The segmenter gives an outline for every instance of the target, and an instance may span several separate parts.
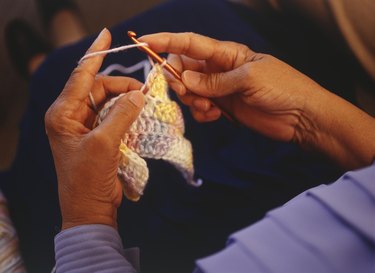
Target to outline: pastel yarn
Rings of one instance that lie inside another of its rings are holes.
[[[120,146],[121,158],[118,169],[118,174],[121,180],[125,196],[132,201],[138,201],[143,193],[149,177],[149,172],[145,158],[160,159],[167,161],[179,170],[187,182],[192,185],[198,185],[194,180],[194,173],[192,149],[192,145],[184,136],[185,130],[183,116],[180,108],[177,103],[171,100],[168,94],[168,86],[160,65],[156,64],[150,72],[144,86],[149,89],[145,96],[145,105],[138,118],[131,126],[123,138]],[[97,125],[105,118],[108,112],[120,95],[106,103],[103,108],[98,114]]]

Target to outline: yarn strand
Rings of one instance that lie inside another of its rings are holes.
[[[82,57],[78,63],[80,63],[86,59],[89,58],[97,56],[106,54],[115,53],[133,48],[145,46],[149,46],[148,45],[147,43],[138,43],[140,44],[136,44],[126,45],[122,46],[106,50],[94,52],[87,54]]]

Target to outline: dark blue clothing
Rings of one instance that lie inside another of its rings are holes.
[[[249,129],[237,126],[224,119],[208,124],[199,124],[192,119],[187,109],[183,107],[186,124],[186,135],[193,143],[196,175],[205,181],[200,189],[188,186],[178,171],[164,161],[148,160],[150,175],[149,184],[141,201],[137,203],[125,202],[119,211],[119,231],[125,241],[125,247],[138,246],[142,249],[142,272],[192,272],[193,260],[222,249],[229,234],[261,218],[266,211],[282,204],[300,192],[315,185],[332,181],[340,175],[340,170],[322,158],[303,151],[295,145],[276,142],[259,135]],[[92,37],[53,52],[33,76],[30,85],[30,101],[21,126],[21,133],[17,157],[10,171],[0,175],[2,188],[9,201],[11,213],[19,234],[24,260],[30,272],[49,272],[54,262],[53,240],[61,224],[58,202],[56,176],[50,149],[44,128],[44,114],[61,91],[71,72],[92,42]],[[289,22],[262,16],[251,11],[219,0],[193,0],[189,1],[172,1],[125,22],[111,29],[113,37],[112,47],[131,43],[125,34],[129,30],[134,30],[140,35],[162,31],[179,32],[191,31],[222,40],[230,40],[245,44],[256,51],[274,54],[315,79],[327,88],[351,100],[352,84],[345,63],[337,51],[331,50],[309,26],[297,25],[291,26]],[[145,58],[145,54],[135,49],[127,52],[107,55],[103,67],[117,62],[129,67]],[[133,77],[143,80],[141,73],[133,73]]]

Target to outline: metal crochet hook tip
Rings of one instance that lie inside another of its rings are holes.
[[[180,73],[175,70],[165,59],[161,57],[155,52],[153,50],[146,46],[140,46],[140,49],[144,51],[148,55],[155,61],[160,64],[164,64],[165,69],[169,72],[177,79],[180,81],[182,81]],[[133,31],[128,31],[128,36],[134,43],[138,44],[140,43],[136,38],[136,33]]]

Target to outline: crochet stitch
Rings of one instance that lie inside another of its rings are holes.
[[[197,185],[193,178],[194,174],[193,160],[191,143],[183,136],[185,131],[182,113],[177,103],[171,100],[168,94],[168,86],[160,65],[156,64],[150,72],[146,80],[145,87],[149,89],[145,96],[145,105],[139,116],[124,136],[120,146],[121,158],[118,169],[118,174],[122,182],[124,193],[127,198],[133,201],[138,201],[143,193],[149,177],[149,173],[146,161],[142,158],[163,159],[170,163],[180,171],[188,183],[192,185]],[[120,95],[106,103],[98,115],[97,125],[103,120]]]

